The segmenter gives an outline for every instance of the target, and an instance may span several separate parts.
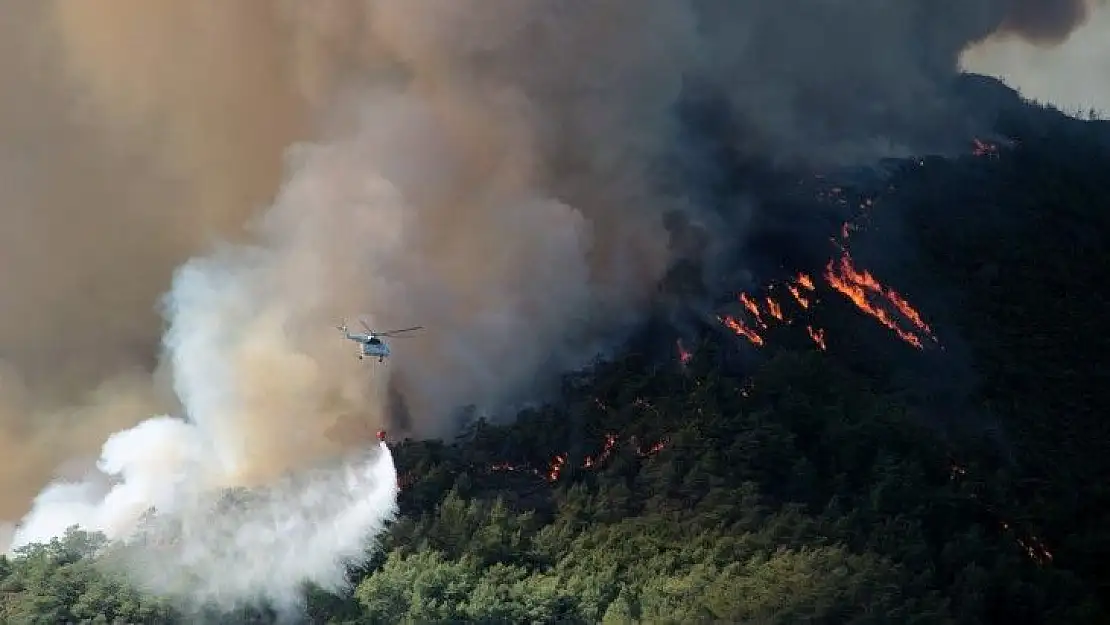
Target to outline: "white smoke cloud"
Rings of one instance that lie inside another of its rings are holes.
[[[332,435],[344,422],[383,425],[390,375],[404,375],[414,422],[436,425],[463,403],[494,409],[529,396],[542,372],[557,372],[583,364],[627,317],[583,319],[581,311],[624,304],[590,283],[591,230],[578,210],[534,191],[520,163],[510,162],[490,179],[459,192],[457,175],[466,168],[466,153],[453,144],[438,112],[407,92],[367,94],[336,140],[296,146],[289,152],[287,179],[273,205],[252,226],[254,244],[221,246],[180,266],[163,304],[169,326],[163,341],[164,357],[180,407],[180,417],[158,416],[108,438],[96,469],[85,480],[54,483],[42,492],[16,532],[14,546],[47,539],[74,525],[132,544],[122,561],[143,585],[160,593],[231,604],[259,596],[287,602],[303,579],[332,587],[342,579],[343,562],[361,555],[363,541],[393,515],[396,478],[389,460],[336,463],[366,445],[363,439]],[[375,326],[418,323],[429,327],[426,335],[398,344],[388,364],[358,362],[355,347],[331,327],[343,316],[363,310]],[[221,513],[211,513],[212,501],[230,490],[247,488],[245,498]],[[437,228],[456,219],[467,235],[457,239]],[[234,562],[261,562],[257,571]],[[153,523],[143,523],[152,508]]]
[[[332,466],[301,472],[260,489],[234,493],[219,501],[205,499],[205,506],[195,506],[187,513],[157,518],[118,553],[119,561],[128,570],[143,573],[135,578],[140,588],[162,595],[188,600],[187,605],[214,605],[229,609],[243,604],[245,600],[262,598],[280,609],[296,608],[302,603],[301,586],[306,580],[333,591],[345,586],[346,565],[360,562],[367,554],[368,542],[396,512],[397,476],[388,447],[382,442],[379,448]]]

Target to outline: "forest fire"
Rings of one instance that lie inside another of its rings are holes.
[[[583,468],[592,468],[601,464],[607,460],[611,454],[618,440],[617,434],[607,434],[601,452],[595,457],[588,456],[584,459]]]
[[[767,326],[762,317],[758,304],[745,293],[741,293],[739,298],[744,307],[749,311],[754,318],[756,322],[761,328],[766,329]]]
[[[782,309],[777,302],[768,296],[764,299],[767,305],[767,309],[771,315],[773,317],[780,322],[785,321],[782,311]]]
[[[879,282],[869,271],[857,269],[846,245],[847,240],[859,226],[851,221],[845,221],[833,242],[841,251],[840,258],[828,261],[823,276],[827,285],[853,303],[856,307],[896,334],[900,339],[918,349],[923,349],[925,339],[939,343],[920,313],[903,296]],[[747,293],[741,292],[738,297],[747,321],[736,315],[725,315],[717,317],[722,324],[757,347],[765,346],[766,339],[762,332],[769,330],[769,321],[790,324],[792,320],[780,301],[768,294],[758,300]],[[809,274],[801,273],[784,285],[787,293],[801,311],[810,311],[816,303],[817,284]],[[847,202],[846,193],[840,186],[817,192],[818,200],[842,204]],[[827,350],[825,330],[807,324],[806,331],[819,350]],[[975,145],[977,150],[985,153],[997,150],[997,146],[976,140]],[[864,212],[876,205],[873,197],[860,200],[859,208]],[[772,292],[776,285],[769,285],[767,291]]]
[[[758,301],[745,293],[741,293],[737,298],[756,326],[763,330],[769,329],[768,319],[772,319],[779,323],[789,324],[793,321],[786,313],[782,304],[769,294]],[[805,273],[801,273],[785,285],[786,290],[801,309],[808,310],[815,301],[803,291],[816,292],[816,286],[812,278]],[[719,318],[720,322],[738,335],[745,337],[750,342],[757,347],[765,345],[765,339],[754,327],[735,317],[727,315]],[[808,330],[812,339],[821,349],[825,349],[823,331],[817,334],[810,328]],[[774,290],[774,284],[768,290]]]
[[[1027,553],[1031,560],[1042,566],[1051,563],[1053,559],[1053,555],[1037,537],[1032,535],[1025,537],[1022,536],[1005,521],[1000,521],[1001,528],[1005,531],[1012,531],[1015,535],[1015,540],[1020,547]]]
[[[552,482],[557,481],[566,462],[566,455],[564,454],[554,456],[546,474],[547,480]]]
[[[938,343],[931,328],[916,309],[902,295],[879,282],[869,271],[857,269],[849,252],[841,245],[842,255],[838,260],[829,260],[823,277],[827,284],[850,301],[859,309],[892,331],[905,342],[919,349],[923,348],[923,337]],[[768,319],[787,324],[792,322],[779,301],[768,295],[758,301],[743,291],[737,298],[749,317],[748,323],[732,315],[719,316],[719,321],[736,334],[745,338],[754,346],[761,347],[767,341],[760,331],[769,329]],[[818,301],[811,296],[818,290],[814,281],[808,274],[802,273],[785,284],[786,290],[801,310],[808,311]],[[827,349],[825,332],[808,325],[806,331],[820,350]],[[841,235],[847,238],[851,225],[846,223],[842,229]],[[899,319],[909,325],[910,329],[902,328]],[[886,303],[882,306],[875,299]]]
[[[810,337],[817,345],[819,349],[823,351],[826,350],[827,346],[825,342],[825,333],[824,329],[815,329],[811,326],[807,326],[807,331]]]
[[[804,309],[808,309],[810,305],[810,301],[802,295],[800,290],[795,285],[788,285],[787,288],[796,302]]]
[[[565,452],[553,457],[545,471],[523,464],[499,463],[489,466],[490,472],[517,472],[533,474],[553,483],[559,480],[568,462],[568,456]],[[585,456],[579,468],[589,470],[599,469],[611,456],[621,438],[616,434],[611,433],[606,435],[602,448],[596,456]],[[644,458],[651,456],[663,450],[666,445],[666,441],[659,441],[646,447],[640,446],[634,437],[629,437],[628,442],[635,447],[637,456]]]
[[[855,267],[849,254],[845,252],[839,261],[831,261],[827,264],[825,277],[830,285],[850,300],[858,308],[898,335],[901,339],[919,349],[923,347],[921,338],[912,332],[901,328],[889,312],[872,303],[869,293],[883,298],[889,303],[920,332],[926,335],[935,342],[931,329],[922,319],[919,313],[898,293],[885,287],[866,270],[860,271]]]
[[[746,337],[754,346],[762,346],[765,340],[754,330],[745,325],[744,323],[730,316],[726,316],[718,318],[723,324],[737,334]]]
[[[1051,563],[1053,559],[1053,555],[1046,545],[1034,535],[1030,534],[1024,536],[1006,520],[997,517],[997,513],[990,511],[988,506],[988,511],[997,518],[997,522],[1003,531],[1011,533],[1015,541],[1025,552],[1032,561],[1041,566]],[[955,481],[967,475],[967,469],[955,462],[950,463],[950,479]],[[977,499],[977,495],[971,494],[972,499]]]

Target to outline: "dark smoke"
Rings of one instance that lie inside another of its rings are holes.
[[[394,390],[414,434],[444,435],[456,406],[472,403],[494,408],[526,400],[553,375],[586,362],[640,322],[661,281],[676,262],[705,274],[710,287],[751,270],[760,260],[742,244],[754,221],[784,232],[808,228],[777,208],[755,182],[763,172],[867,164],[880,157],[959,149],[978,121],[949,91],[960,50],[999,31],[1053,43],[1084,19],[1080,4],[991,0],[759,0],[384,0],[246,4],[216,0],[106,0],[95,5],[67,1],[4,0],[0,32],[0,124],[7,142],[0,159],[0,206],[3,216],[0,328],[0,445],[9,467],[0,479],[0,518],[17,519],[60,464],[95,453],[105,435],[173,404],[152,392],[149,373],[162,327],[154,306],[180,262],[208,251],[212,237],[241,237],[244,223],[279,193],[282,150],[298,138],[322,139],[289,159],[280,200],[253,233],[265,253],[220,253],[199,265],[213,271],[211,319],[194,310],[196,319],[242,341],[224,364],[239,374],[228,386],[245,398],[224,424],[255,447],[248,474],[259,480],[333,449],[321,439],[339,415],[382,421],[382,403],[366,402],[365,374],[328,332],[338,317],[365,310],[384,326],[420,323],[434,329],[399,352]],[[694,132],[676,109],[694,91],[719,108],[722,123]],[[699,165],[676,173],[674,162]]]
[[[1008,0],[1007,14],[998,31],[1003,34],[1012,34],[1040,45],[1053,45],[1061,43],[1076,29],[1088,19],[1092,11],[1092,0]]]

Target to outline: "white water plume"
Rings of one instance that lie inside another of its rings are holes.
[[[164,360],[180,405],[180,416],[156,416],[108,437],[95,468],[80,480],[59,480],[44,489],[13,535],[13,548],[59,536],[70,526],[105,534],[112,542],[109,561],[122,565],[136,583],[152,592],[184,599],[186,605],[214,604],[227,609],[260,598],[275,604],[296,604],[305,581],[332,589],[343,583],[346,565],[365,555],[368,542],[396,512],[397,478],[388,447],[340,428],[356,424],[364,433],[383,422],[390,367],[367,368],[352,357],[355,347],[337,334],[328,321],[349,302],[367,303],[368,293],[382,294],[373,281],[356,279],[360,272],[379,271],[384,259],[398,251],[399,235],[401,199],[383,179],[370,175],[348,142],[295,149],[286,186],[257,229],[257,245],[221,247],[180,267],[163,304],[169,326],[164,338]],[[369,226],[377,236],[375,246],[361,245]]]
[[[344,585],[347,564],[360,562],[367,552],[367,538],[379,532],[395,511],[397,476],[388,447],[382,442],[379,447],[337,466],[315,469],[292,475],[262,489],[230,491],[217,500],[207,499],[206,506],[193,508],[190,514],[157,518],[121,552],[123,564],[131,571],[142,570],[139,586],[157,594],[183,597],[197,603],[233,607],[247,598],[264,598],[279,608],[300,604],[300,585],[307,580],[332,591]]]

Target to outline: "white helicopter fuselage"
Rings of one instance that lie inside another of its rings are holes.
[[[376,339],[373,341],[362,342],[361,347],[362,354],[365,356],[375,356],[381,358],[389,357],[391,355],[391,351],[389,345],[382,341]]]
[[[347,338],[360,344],[360,359],[367,356],[376,357],[381,360],[391,355],[391,351],[389,345],[384,341],[370,334],[346,332]]]
[[[359,321],[365,329],[366,333],[351,333],[345,322],[335,327],[344,334],[346,339],[359,343],[358,359],[362,360],[368,356],[377,358],[379,362],[384,362],[385,358],[391,357],[391,348],[383,338],[423,329],[423,326],[417,326],[384,332],[374,331],[364,320]]]

